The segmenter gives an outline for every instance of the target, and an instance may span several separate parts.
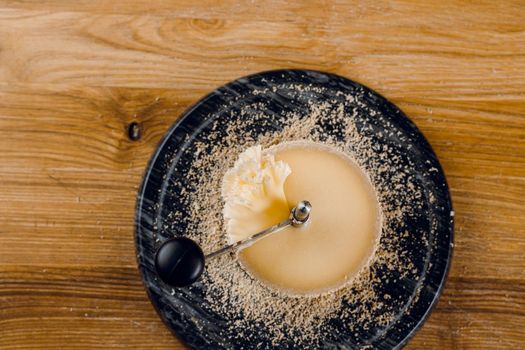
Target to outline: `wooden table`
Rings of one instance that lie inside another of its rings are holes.
[[[309,68],[338,73],[368,85],[396,103],[416,122],[436,151],[447,174],[456,211],[456,248],[449,280],[436,310],[409,345],[409,349],[525,349],[525,5],[524,1],[440,2],[325,1],[321,3],[289,1],[253,2],[229,1],[175,1],[151,0],[125,1],[6,0],[0,3],[0,349],[61,348],[184,348],[160,321],[147,298],[136,267],[133,238],[134,200],[147,162],[162,134],[188,106],[219,85],[246,74],[277,68]],[[138,141],[128,139],[128,125],[138,121],[143,135]]]

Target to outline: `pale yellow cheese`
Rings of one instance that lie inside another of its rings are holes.
[[[226,200],[225,216],[227,220],[227,231],[230,242],[244,238],[269,227],[287,218],[292,207],[302,200],[309,200],[313,206],[309,223],[301,227],[291,227],[260,240],[239,252],[239,261],[251,275],[268,285],[292,294],[316,294],[325,292],[343,285],[348,281],[368,262],[374,251],[381,229],[380,211],[373,187],[365,174],[348,156],[328,146],[310,142],[292,142],[279,145],[263,151],[260,147],[253,147],[244,152],[224,179],[223,194]]]

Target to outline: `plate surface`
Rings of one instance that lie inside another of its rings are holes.
[[[424,205],[414,210],[416,214],[406,218],[405,226],[414,236],[400,243],[400,249],[405,249],[414,265],[414,273],[391,280],[381,285],[382,293],[396,296],[404,302],[399,304],[395,319],[387,324],[345,333],[338,322],[331,323],[339,336],[319,340],[322,347],[339,348],[352,348],[366,345],[381,349],[399,348],[408,340],[423,322],[436,302],[446,279],[453,246],[453,212],[446,180],[441,167],[429,144],[419,130],[399,109],[377,93],[357,83],[342,77],[322,72],[298,70],[282,70],[261,73],[236,80],[214,91],[184,113],[170,129],[158,147],[147,168],[138,197],[136,217],[136,244],[138,264],[149,297],[166,325],[191,348],[208,348],[273,348],[263,330],[249,340],[232,339],[228,335],[223,316],[202,307],[206,286],[198,284],[189,288],[174,290],[159,280],[154,269],[154,254],[160,243],[174,235],[184,235],[187,224],[182,220],[174,222],[173,212],[186,212],[175,183],[184,188],[184,177],[196,157],[196,146],[213,128],[246,134],[246,128],[228,128],[236,118],[244,118],[250,129],[249,138],[282,127],[276,119],[290,111],[301,112],[308,103],[327,100],[341,94],[360,96],[361,113],[347,116],[355,119],[356,125],[379,145],[388,145],[395,148],[422,192]],[[255,101],[268,118],[268,123],[249,123],[250,115],[238,112]],[[305,95],[290,91],[297,84],[315,87]],[[279,344],[279,348],[305,348],[285,339]]]

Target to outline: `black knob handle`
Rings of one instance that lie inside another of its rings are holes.
[[[183,287],[194,283],[200,276],[204,270],[205,262],[205,258],[202,250],[196,242],[188,238],[182,237],[176,237],[166,241],[161,245],[156,254],[155,261],[155,267],[158,275],[164,282],[174,287]]]

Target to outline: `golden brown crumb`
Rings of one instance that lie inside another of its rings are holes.
[[[333,331],[327,323],[335,317],[346,325],[346,333],[354,333],[359,330],[388,324],[394,321],[397,310],[391,296],[382,292],[378,295],[376,286],[383,284],[386,278],[394,278],[412,273],[415,268],[409,255],[399,250],[397,227],[403,227],[404,217],[411,214],[412,206],[421,201],[422,194],[411,178],[409,170],[398,166],[401,162],[396,150],[376,143],[353,123],[357,112],[355,105],[365,108],[359,96],[343,96],[337,100],[310,104],[310,113],[306,116],[291,112],[277,118],[284,128],[258,137],[236,133],[240,118],[229,124],[226,138],[218,132],[211,132],[206,141],[197,144],[196,156],[187,176],[195,185],[193,190],[180,193],[190,215],[188,231],[207,253],[226,244],[223,216],[223,203],[220,190],[223,176],[244,149],[256,144],[266,147],[286,141],[306,140],[329,144],[350,155],[369,177],[374,186],[382,211],[382,229],[380,241],[370,262],[343,288],[318,296],[289,296],[282,292],[270,289],[248,275],[231,256],[222,256],[209,263],[202,281],[206,287],[205,308],[223,316],[232,332],[227,336],[250,341],[255,327],[262,329],[270,335],[273,345],[278,346],[282,340],[292,340],[298,346],[315,347],[322,334]],[[295,90],[303,92],[321,88],[316,87],[296,85]],[[333,127],[333,133],[329,134],[319,128],[320,122]],[[408,201],[401,202],[395,199],[397,191],[403,191]],[[253,115],[254,107],[249,113],[247,107],[239,113]],[[259,111],[261,123],[268,119]],[[180,213],[172,213],[175,222]],[[394,175],[384,177],[385,172],[391,174],[394,168]],[[213,142],[220,136],[222,143]],[[403,230],[403,235],[410,235],[409,231]],[[370,115],[375,115],[376,111],[369,110]],[[208,214],[202,217],[204,208]]]

